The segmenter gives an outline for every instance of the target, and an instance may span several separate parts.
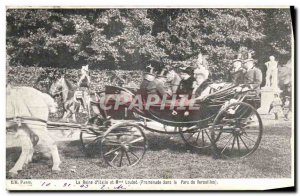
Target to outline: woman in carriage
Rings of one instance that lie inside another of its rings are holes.
[[[181,79],[182,79],[178,87],[177,92],[176,92],[179,97],[186,97],[191,98],[193,90],[193,84],[195,80],[194,75],[194,70],[190,67],[188,67],[184,69],[181,69]]]

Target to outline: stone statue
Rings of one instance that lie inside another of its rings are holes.
[[[265,64],[267,68],[266,75],[266,83],[265,88],[279,89],[278,88],[278,66],[277,68],[278,63],[279,62],[275,61],[275,57],[274,56],[270,56],[269,59],[271,60],[265,63]]]

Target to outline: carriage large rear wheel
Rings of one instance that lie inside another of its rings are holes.
[[[261,119],[258,113],[254,107],[249,104],[242,102],[237,102],[228,105],[223,109],[219,112],[214,121],[211,130],[211,137],[213,141],[212,147],[213,151],[218,157],[227,158],[241,158],[246,157],[252,154],[258,147],[260,143],[262,136],[263,131],[263,127]],[[220,137],[217,136],[221,133]]]
[[[206,128],[201,128],[197,126],[194,126],[194,127],[187,129],[189,128],[179,128],[179,132],[181,137],[187,146],[197,149],[206,149],[212,146],[212,142],[211,133],[210,129]],[[218,136],[216,137],[216,141],[221,134],[222,133],[218,133]]]
[[[133,166],[139,163],[142,159],[145,153],[147,146],[147,140],[142,128],[138,125],[130,122],[123,122],[114,125],[107,130],[104,134],[101,144],[101,157],[105,160],[107,164],[113,167]]]

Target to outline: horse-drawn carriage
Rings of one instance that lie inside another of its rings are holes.
[[[147,110],[143,99],[141,105],[131,104],[137,100],[135,97],[140,93],[125,88],[113,86],[107,86],[105,91],[97,94],[95,99],[91,103],[91,107],[97,115],[89,119],[85,126],[81,128],[80,138],[83,150],[87,156],[91,156],[95,153],[101,153],[102,158],[111,166],[115,167],[130,166],[136,165],[143,157],[147,148],[147,140],[145,130],[168,134],[179,134],[185,143],[189,146],[196,149],[210,149],[215,157],[230,158],[241,158],[246,157],[253,153],[258,147],[261,140],[263,129],[261,118],[256,110],[259,106],[260,100],[256,91],[243,88],[243,85],[226,85],[220,89],[200,101],[195,103],[193,110],[181,109],[176,103],[171,109],[171,106],[162,102],[151,105]],[[120,109],[118,110],[114,107],[117,102],[115,95],[120,95],[128,97],[122,104],[118,103],[121,109],[133,114],[130,119],[122,120],[114,120],[114,114],[120,113]],[[164,106],[162,111],[161,109],[162,103]],[[105,107],[103,110],[103,103]]]
[[[135,165],[141,161],[147,148],[147,131],[169,134],[179,134],[185,143],[190,147],[201,150],[204,149],[210,149],[215,157],[226,158],[241,158],[246,157],[253,153],[258,147],[262,137],[263,127],[261,119],[256,110],[260,105],[260,99],[255,90],[250,90],[243,87],[243,85],[225,85],[220,89],[212,93],[200,101],[196,102],[193,106],[194,109],[187,108],[182,109],[180,104],[169,105],[168,99],[148,106],[145,100],[141,100],[142,104],[134,104],[140,92],[131,89],[113,86],[107,86],[104,92],[96,93],[94,98],[91,102],[91,107],[96,115],[92,117],[84,124],[65,123],[55,122],[48,122],[48,128],[64,130],[64,127],[80,130],[80,139],[84,153],[88,156],[92,156],[99,153],[108,165],[115,167],[130,166]],[[54,101],[49,98],[51,96],[42,94],[31,88],[23,88],[31,98],[21,97],[26,95],[18,88],[10,92],[8,99],[10,101],[8,105],[13,117],[22,117],[22,114],[30,117],[29,129],[42,119],[47,119],[48,115],[48,107],[55,106]],[[45,129],[46,121],[43,121],[41,127],[32,127],[33,132],[40,137],[45,139],[52,149],[54,163],[53,170],[59,170],[58,166],[60,162],[56,146],[45,138],[49,138]],[[23,147],[27,149],[26,145],[30,147],[30,151],[24,153],[16,165],[11,171],[15,174],[21,169],[23,164],[31,160],[33,153],[32,146],[29,139]],[[132,114],[122,120],[114,118],[116,114],[120,113],[120,109]],[[21,127],[21,120],[18,124],[18,130],[27,132],[28,127]],[[17,96],[12,94],[13,92],[21,93],[22,96]],[[36,107],[37,100],[39,101],[41,107]],[[8,119],[8,124],[17,122]],[[115,98],[125,98],[121,101]],[[45,105],[45,99],[49,101]],[[36,95],[33,100],[32,94]],[[183,103],[190,105],[187,101]],[[39,109],[43,109],[42,113]],[[115,107],[118,104],[119,108]]]

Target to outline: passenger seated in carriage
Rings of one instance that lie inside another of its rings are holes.
[[[172,68],[166,67],[166,84],[169,88],[171,92],[171,94],[176,94],[178,88],[181,80],[181,78],[177,72],[176,72],[174,68]]]
[[[147,100],[149,94],[150,95],[158,95],[161,99],[165,96],[169,97],[171,94],[170,90],[167,89],[166,82],[165,70],[163,69],[159,75],[155,77],[153,73],[153,69],[151,69],[150,73],[146,73],[144,77],[144,79],[140,87],[141,97],[142,95],[143,100]]]
[[[191,98],[193,90],[193,84],[195,80],[193,72],[193,69],[191,67],[187,67],[187,68],[181,70],[180,76],[182,80],[180,81],[176,94],[181,98],[186,97]]]
[[[210,94],[211,89],[207,80],[205,73],[200,72],[196,72],[196,69],[194,74],[196,81],[194,82],[193,87],[193,94],[196,99],[199,100]]]
[[[259,90],[262,82],[262,74],[261,70],[254,66],[254,60],[251,58],[249,58],[244,61],[244,67],[246,70],[246,72],[244,76],[244,80],[243,83],[250,86],[249,87],[249,88],[255,90]]]

